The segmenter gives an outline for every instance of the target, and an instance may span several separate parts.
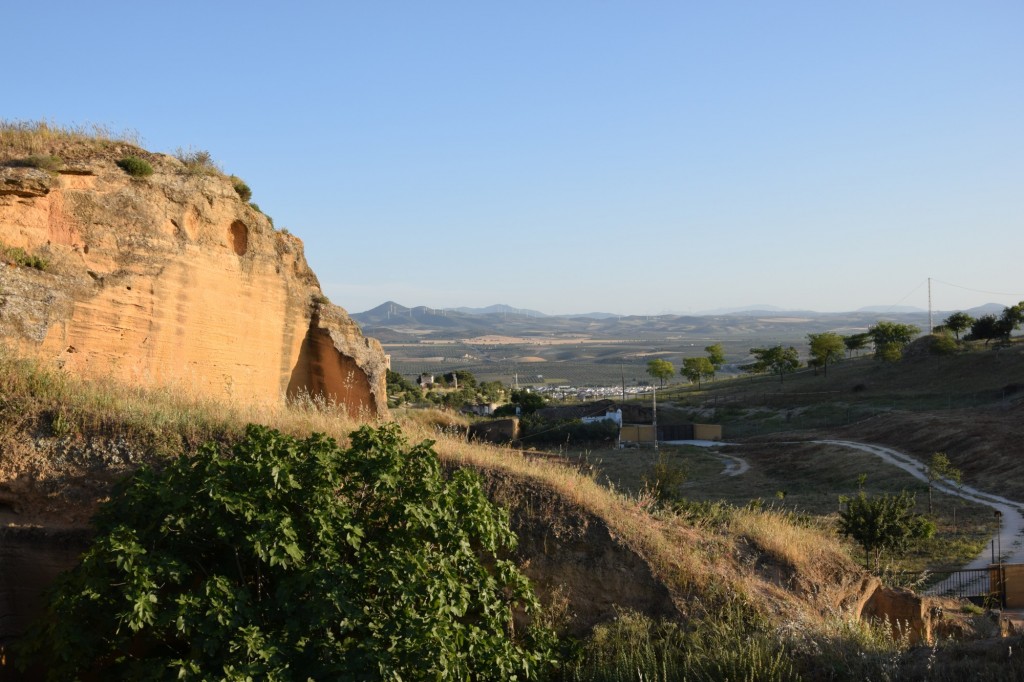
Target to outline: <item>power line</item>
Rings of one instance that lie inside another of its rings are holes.
[[[997,292],[971,288],[947,282],[933,278],[933,281],[956,288],[978,293],[982,293],[992,295],[1016,297],[1024,299],[1024,295],[1004,292]]]

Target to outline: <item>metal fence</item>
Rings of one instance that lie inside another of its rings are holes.
[[[924,593],[930,595],[966,599],[976,603],[990,605],[1002,603],[1001,584],[993,584],[994,568],[981,568],[977,569],[964,569],[946,572],[936,571],[929,574],[931,586],[925,589]]]

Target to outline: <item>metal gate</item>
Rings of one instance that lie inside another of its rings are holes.
[[[987,568],[967,569],[945,572],[940,571],[932,572],[930,577],[939,579],[923,592],[929,595],[966,599],[980,605],[999,606],[1005,602],[1005,580],[1000,578],[1002,567],[994,565]]]

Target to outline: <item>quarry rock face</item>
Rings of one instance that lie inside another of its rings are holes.
[[[110,151],[55,172],[0,164],[0,250],[0,332],[0,343],[79,375],[153,387],[174,387],[199,397],[269,404],[290,395],[311,394],[345,406],[349,412],[375,418],[386,416],[386,358],[377,340],[366,338],[344,310],[327,302],[304,256],[302,241],[278,229],[259,210],[241,200],[230,179],[218,173],[195,173],[173,157],[148,154],[155,174],[137,180],[120,169]],[[47,261],[43,270],[11,262],[15,248]]]

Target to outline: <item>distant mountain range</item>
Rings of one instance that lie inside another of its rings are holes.
[[[481,308],[467,307],[445,308],[432,308],[421,306],[410,308],[392,301],[388,301],[370,310],[352,315],[357,320],[363,319],[377,321],[398,317],[402,318],[430,316],[446,316],[452,313],[476,316],[498,315],[537,318],[585,318],[597,320],[628,317],[674,317],[739,316],[761,316],[766,315],[789,316],[818,316],[845,315],[850,313],[822,313],[816,311],[787,309],[776,306],[764,304],[704,310],[693,313],[667,313],[655,316],[634,316],[603,312],[578,313],[558,315],[551,315],[535,310],[515,307],[505,304],[496,304]],[[918,307],[895,305],[870,305],[859,308],[851,313],[892,314],[926,314],[926,310]],[[963,311],[975,317],[986,314],[1000,314],[1005,306],[993,302]],[[945,311],[933,311],[933,316],[943,318],[955,310]]]
[[[569,315],[549,315],[533,310],[517,308],[504,304],[478,308],[430,308],[425,306],[407,307],[389,300],[374,309],[351,315],[367,334],[387,343],[411,342],[428,337],[436,340],[469,338],[488,335],[511,336],[548,336],[604,338],[644,338],[677,335],[712,338],[749,337],[770,339],[799,337],[804,333],[833,330],[846,334],[865,330],[882,318],[912,324],[924,330],[928,325],[927,312],[916,308],[880,306],[842,313],[825,313],[787,310],[766,306],[731,309],[727,312],[711,311],[703,314],[623,315],[600,313]],[[1004,306],[989,304],[965,311],[974,316],[1001,312]],[[936,324],[953,311],[935,311],[932,316]]]

